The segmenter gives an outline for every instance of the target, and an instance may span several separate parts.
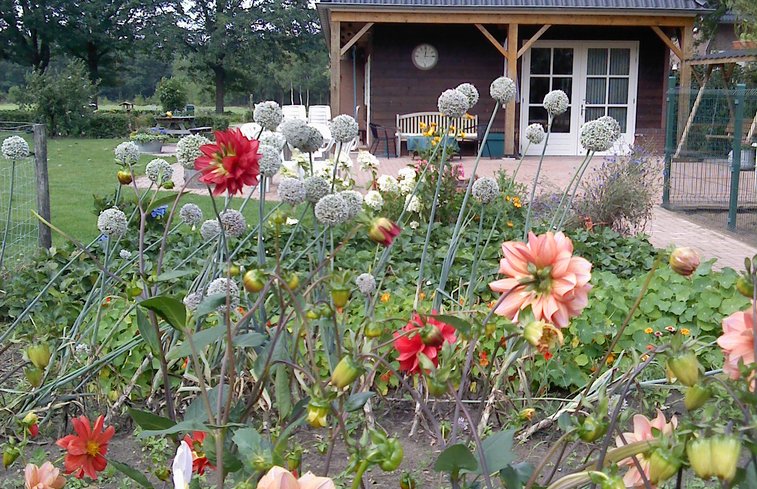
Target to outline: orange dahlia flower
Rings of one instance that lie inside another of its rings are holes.
[[[452,343],[456,341],[455,329],[450,325],[442,322],[432,317],[424,317],[414,312],[411,319],[402,330],[394,333],[395,339],[393,345],[399,354],[398,358],[400,365],[400,370],[412,374],[421,373],[420,360],[420,355],[425,355],[434,365],[438,367],[438,355],[443,346],[444,342]]]
[[[588,293],[591,288],[590,281],[592,264],[584,258],[573,256],[573,246],[571,240],[561,232],[555,234],[549,232],[539,236],[529,232],[528,243],[511,241],[503,243],[502,248],[505,257],[500,261],[499,272],[507,277],[488,284],[493,291],[508,294],[494,312],[516,322],[519,312],[530,306],[536,319],[551,323],[561,328],[567,326],[571,317],[579,315],[588,302]]]
[[[85,475],[93,479],[97,479],[97,472],[103,471],[108,463],[104,457],[107,453],[109,440],[113,437],[115,430],[112,426],[104,429],[104,416],[99,416],[92,427],[86,415],[71,420],[76,434],[67,435],[56,442],[59,447],[67,451],[64,461],[65,473],[71,474],[80,479]]]
[[[656,419],[650,420],[643,415],[636,414],[633,418],[633,432],[622,433],[625,443],[621,437],[616,438],[616,443],[618,447],[636,442],[653,440],[659,437],[672,435],[673,431],[677,426],[677,419],[674,415],[668,423],[662,412],[658,409]],[[625,465],[630,467],[623,478],[626,488],[640,488],[645,487],[644,480],[638,470],[632,458],[628,458],[619,462],[619,465]],[[649,480],[650,472],[650,461],[645,455],[640,454],[635,456],[645,475],[647,480]]]
[[[751,307],[744,311],[737,312],[727,317],[722,321],[723,333],[717,340],[718,345],[723,349],[725,360],[723,367],[724,372],[729,375],[732,379],[736,379],[740,378],[739,363],[743,362],[746,366],[755,362],[754,346],[753,313]]]
[[[65,479],[59,475],[59,469],[55,468],[48,460],[40,468],[34,464],[28,464],[25,468],[25,489],[60,489],[64,487],[65,483]]]
[[[227,192],[233,195],[243,191],[244,186],[256,185],[258,181],[259,169],[259,141],[246,138],[239,129],[230,129],[215,132],[215,143],[207,144],[200,147],[202,155],[195,160],[195,169],[203,174],[199,180],[210,185],[214,185],[213,194],[218,195]]]

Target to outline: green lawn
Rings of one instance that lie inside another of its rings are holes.
[[[118,139],[76,139],[63,138],[48,140],[48,165],[50,184],[51,212],[53,224],[80,240],[89,241],[98,235],[93,195],[104,196],[114,193],[117,184],[116,173],[119,168],[114,162],[114,148],[122,141]],[[200,206],[207,217],[213,214],[210,198],[191,194],[182,197],[182,203],[193,202]],[[256,223],[257,206],[251,202],[246,208],[245,213],[249,223]],[[143,154],[138,168],[140,172],[153,157]],[[64,238],[56,234],[53,240],[58,244],[62,243]],[[172,157],[167,158],[170,164],[176,162]],[[218,205],[223,206],[223,199],[217,199]],[[133,193],[130,187],[127,191]]]

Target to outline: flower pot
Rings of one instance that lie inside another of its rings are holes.
[[[732,49],[757,49],[757,41],[751,40],[733,40],[732,43]]]
[[[141,153],[157,154],[161,153],[163,142],[159,140],[154,140],[156,141],[140,142],[136,143]]]

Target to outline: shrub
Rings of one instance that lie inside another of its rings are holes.
[[[212,127],[213,130],[224,130],[228,128],[230,124],[231,120],[229,116],[225,115],[219,115],[203,114],[195,116],[195,122],[196,126],[201,127]]]
[[[187,103],[188,98],[187,97],[186,89],[181,81],[175,78],[162,78],[156,90],[157,95],[164,111],[174,111],[183,110]]]
[[[96,93],[96,86],[90,82],[86,66],[79,60],[71,62],[59,72],[50,69],[43,73],[32,73],[27,76],[27,86],[24,92],[24,104],[32,108],[36,118],[47,125],[50,135],[71,135],[80,133],[87,127],[92,116],[92,111],[89,105]]]
[[[16,109],[14,110],[0,110],[0,120],[4,121],[15,122],[36,122],[36,118],[34,113],[27,110]]]
[[[106,112],[95,112],[88,121],[88,123],[81,132],[81,136],[92,138],[120,138],[126,136],[130,131],[130,124],[132,117],[128,114],[124,113]]]
[[[607,157],[602,165],[591,174],[587,181],[583,182],[584,194],[577,206],[577,213],[592,224],[609,227],[623,234],[630,235],[642,230],[651,216],[652,209],[661,184],[658,161],[649,151],[642,147],[632,147],[628,155],[622,155]]]
[[[593,230],[577,229],[570,231],[569,235],[573,242],[576,253],[590,261],[593,265],[595,270],[608,271],[621,278],[630,278],[638,274],[650,270],[657,252],[644,235],[629,237],[624,236],[609,228],[602,227]]]
[[[139,143],[147,143],[155,141],[165,141],[169,138],[167,135],[154,132],[147,130],[142,129],[134,132],[130,135],[130,140]]]

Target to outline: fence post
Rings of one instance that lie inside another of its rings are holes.
[[[676,77],[671,76],[668,81],[668,87],[666,99],[665,148],[664,170],[663,197],[662,207],[666,208],[670,208],[670,194],[672,159],[675,149],[675,128],[674,124],[676,111]]]
[[[732,231],[736,229],[737,212],[739,196],[739,186],[741,163],[741,144],[743,136],[743,125],[744,107],[746,87],[745,84],[738,84],[736,89],[733,139],[732,150],[731,173],[728,221],[728,229]]]
[[[49,222],[51,221],[51,215],[49,189],[46,129],[44,124],[33,124],[34,144],[34,152],[37,195],[37,204],[38,212],[43,218]],[[48,249],[52,246],[52,240],[51,229],[46,225],[40,222],[39,225],[39,246]]]

